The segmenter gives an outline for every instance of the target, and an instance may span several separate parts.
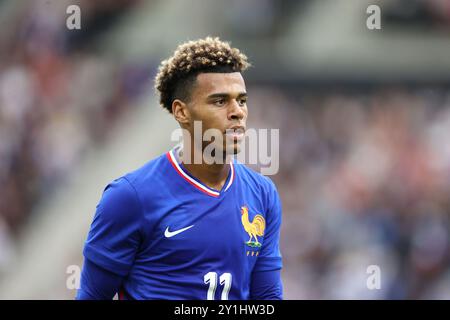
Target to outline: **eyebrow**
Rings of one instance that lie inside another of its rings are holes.
[[[215,93],[210,95],[206,98],[209,100],[209,99],[220,98],[229,98],[230,96],[230,94],[226,93]],[[246,92],[242,92],[238,94],[237,98],[247,97],[247,93]]]

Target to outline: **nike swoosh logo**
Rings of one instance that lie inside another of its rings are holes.
[[[175,231],[169,231],[169,227],[167,227],[164,234],[166,238],[170,238],[189,229],[193,227],[195,225],[192,225]]]

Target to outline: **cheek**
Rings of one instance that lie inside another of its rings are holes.
[[[227,114],[225,109],[219,109],[211,110],[211,108],[207,109],[208,107],[209,106],[205,106],[205,110],[202,112],[197,113],[196,118],[196,120],[201,121],[204,128],[215,128],[222,129],[223,126],[227,119]]]
[[[211,112],[209,112],[208,107],[209,106],[199,106],[201,107],[196,107],[196,109],[192,111],[191,116],[192,114],[191,118],[192,122],[196,121],[200,121],[201,122],[203,127],[205,127],[210,121],[211,123]]]
[[[222,131],[222,130],[224,126],[223,123],[224,122],[218,114],[207,112],[198,112],[195,114],[193,114],[191,119],[192,123],[192,127],[195,128],[196,125],[198,129],[199,123],[201,128],[202,134],[204,134],[206,130],[215,129]]]

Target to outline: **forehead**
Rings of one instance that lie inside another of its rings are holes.
[[[195,94],[203,96],[207,96],[214,93],[222,93],[237,94],[245,92],[245,83],[243,78],[240,72],[235,72],[231,73],[201,73],[197,76],[195,90]]]

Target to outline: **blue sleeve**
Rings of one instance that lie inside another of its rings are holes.
[[[252,276],[250,294],[250,300],[283,300],[283,291],[281,279],[281,270],[273,270],[270,271],[253,272]]]
[[[85,245],[83,252],[85,258],[91,261],[100,267],[121,276],[127,275],[134,261],[136,253],[141,242],[141,235],[140,228],[142,220],[142,209],[134,187],[129,182],[126,178],[120,178],[108,185],[105,189],[96,211]]]
[[[122,277],[116,274],[102,268],[87,259],[85,260],[81,276],[80,288],[77,292],[76,300],[111,300],[118,291],[122,282]]]
[[[279,246],[280,231],[282,218],[282,213],[281,202],[278,193],[274,184],[269,179],[270,183],[269,202],[268,200],[269,205],[266,214],[266,229],[265,231],[261,250],[255,265],[254,270],[255,272],[262,271],[278,270],[282,268],[282,258]]]

